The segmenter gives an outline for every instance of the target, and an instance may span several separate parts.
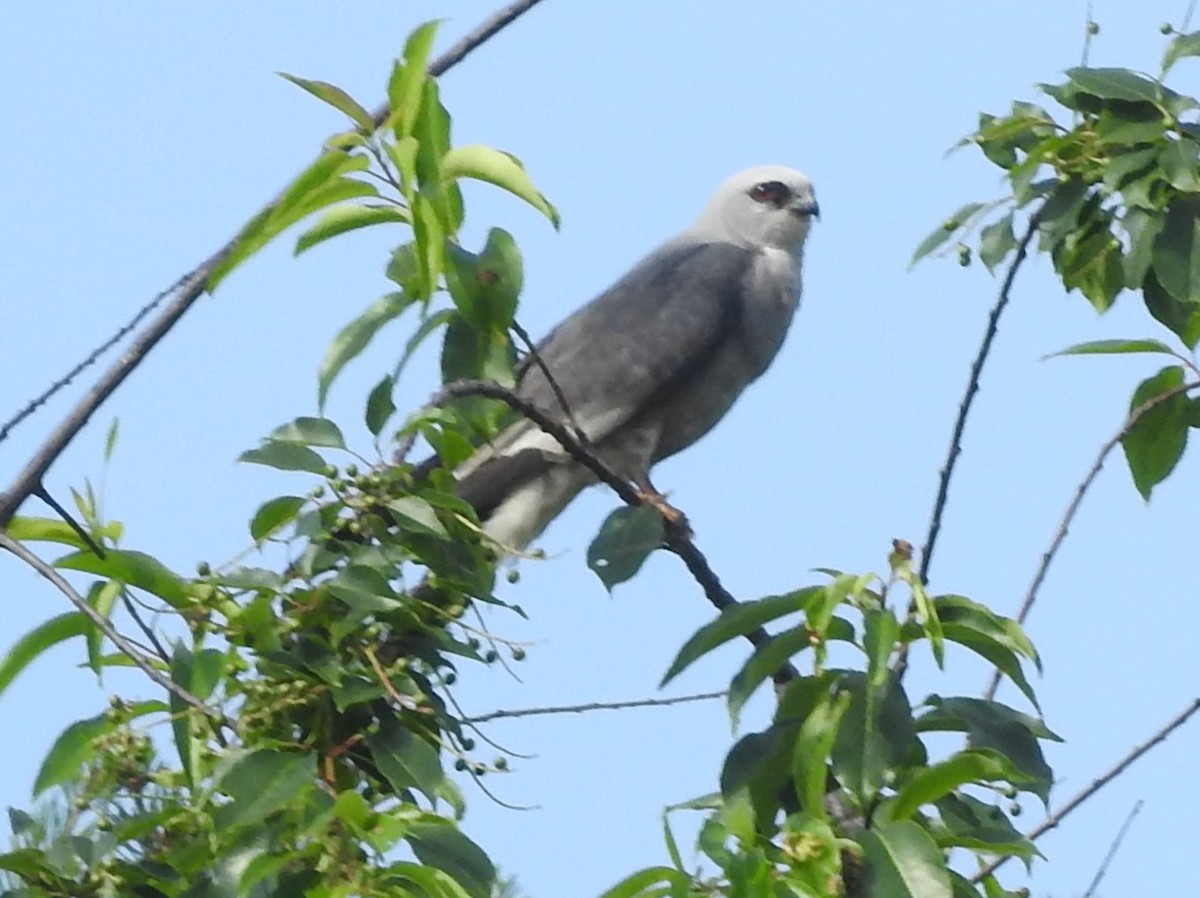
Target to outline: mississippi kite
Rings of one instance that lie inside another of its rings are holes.
[[[718,422],[745,388],[767,369],[781,345],[800,298],[802,248],[812,219],[819,211],[811,183],[803,174],[782,166],[763,166],[741,172],[722,185],[693,226],[653,251],[605,292],[564,320],[535,348],[542,365],[529,355],[518,369],[516,394],[573,428],[577,426],[604,459],[650,497],[659,497],[648,477],[651,466],[693,444]],[[593,475],[567,455],[555,439],[524,418],[506,429],[455,470],[459,494],[476,508],[487,534],[509,550],[519,550],[536,538],[582,489],[594,481]]]

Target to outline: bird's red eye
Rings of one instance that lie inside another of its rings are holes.
[[[752,188],[749,195],[755,201],[761,203],[769,202],[777,206],[782,206],[790,197],[790,189],[783,183],[779,181],[760,182]]]

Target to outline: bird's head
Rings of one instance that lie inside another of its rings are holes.
[[[751,168],[732,177],[720,187],[698,220],[696,230],[708,236],[750,246],[772,247],[795,253],[800,251],[812,219],[819,216],[819,207],[810,180],[799,172],[784,166],[770,165]]]

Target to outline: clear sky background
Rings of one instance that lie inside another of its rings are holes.
[[[468,188],[467,246],[496,224],[515,233],[527,262],[520,320],[536,335],[603,288],[654,245],[688,225],[720,181],[745,166],[774,161],[803,169],[815,182],[823,214],[807,245],[804,304],[779,359],[712,435],[658,470],[656,481],[693,520],[699,545],[734,594],[748,599],[820,581],[812,567],[883,571],[892,538],[922,543],[952,420],[998,284],[984,269],[943,258],[906,270],[914,246],[962,202],[1002,195],[997,171],[972,149],[943,155],[986,111],[1000,113],[1081,59],[1085,3],[1015,0],[1005,3],[547,2],[442,79],[458,143],[485,142],[516,153],[564,216],[561,233],[516,200],[484,186]],[[343,125],[337,114],[273,74],[276,70],[335,82],[374,107],[408,31],[427,17],[448,16],[438,46],[443,49],[490,13],[494,0],[451,4],[10,4],[3,33],[0,171],[0,417],[7,417],[125,322],[141,304],[219,247]],[[192,310],[53,468],[47,486],[62,499],[86,477],[104,484],[108,515],[127,523],[126,547],[147,550],[186,574],[201,558],[220,563],[248,546],[247,520],[264,499],[306,488],[307,480],[234,461],[279,422],[315,411],[317,366],[333,333],[385,290],[386,251],[406,234],[374,228],[292,258],[288,238],[262,253]],[[1048,748],[1061,803],[1191,700],[1197,691],[1195,525],[1200,489],[1195,448],[1146,506],[1115,455],[1086,501],[1028,625],[1046,663],[1037,687],[1048,724],[1068,741]],[[1162,364],[1150,357],[1040,359],[1072,343],[1117,336],[1168,336],[1129,294],[1103,319],[1078,294],[1065,296],[1042,261],[1022,271],[968,430],[930,585],[1014,614],[1074,488],[1125,416],[1132,387]],[[710,791],[732,738],[721,703],[497,722],[489,734],[527,758],[489,784],[505,801],[535,810],[506,810],[471,788],[465,830],[533,897],[587,898],[643,865],[664,862],[661,808]],[[531,617],[491,616],[496,632],[536,642],[516,681],[491,668],[465,676],[456,695],[469,712],[649,697],[678,646],[713,613],[677,559],[664,553],[610,598],[584,564],[585,549],[614,497],[594,489],[543,536],[552,561],[524,564],[521,583],[504,589]],[[1030,879],[1014,864],[1005,880],[1057,898],[1082,894],[1127,813],[1146,801],[1099,894],[1184,895],[1194,892],[1193,839],[1200,729],[1191,724],[1044,839]],[[81,646],[52,651],[0,697],[0,806],[26,806],[37,768],[56,735],[130,681],[80,672]],[[1186,2],[1097,0],[1092,63],[1156,71],[1164,43],[1157,26],[1184,16]],[[0,556],[0,651],[67,603],[27,567]],[[395,325],[334,387],[329,414],[368,452],[361,402],[407,338],[410,319]],[[986,672],[959,654],[940,675],[924,657],[907,682],[910,695],[979,693]],[[7,482],[82,389],[78,384],[0,445],[0,481]],[[720,690],[748,652],[738,644],[690,669],[667,694]],[[398,403],[415,408],[436,386],[436,356],[427,352],[408,369]],[[1185,60],[1173,75],[1176,89],[1200,92],[1200,63]],[[112,417],[122,422],[116,456],[105,475],[100,455]],[[763,726],[771,703],[761,695],[743,725]],[[1021,821],[1034,826],[1042,808],[1028,798]]]

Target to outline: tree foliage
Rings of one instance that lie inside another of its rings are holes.
[[[124,544],[121,525],[102,520],[89,490],[75,496],[89,540],[58,520],[16,517],[5,530],[9,540],[67,548],[48,570],[74,572],[67,590],[81,610],[55,616],[19,640],[0,664],[0,690],[48,647],[80,639],[92,671],[135,664],[172,687],[146,683],[147,701],[119,699],[65,729],[41,765],[34,795],[65,795],[68,805],[49,820],[10,810],[15,845],[0,857],[10,896],[312,896],[489,896],[501,890],[494,861],[464,827],[465,801],[448,766],[481,784],[506,761],[480,759],[477,726],[462,717],[447,691],[463,667],[521,660],[525,652],[483,628],[474,610],[480,603],[521,613],[494,596],[496,554],[447,472],[516,412],[494,399],[461,394],[398,419],[393,390],[417,346],[439,337],[443,380],[512,382],[523,263],[511,235],[494,228],[477,252],[460,245],[463,177],[498,185],[557,222],[557,213],[513,156],[482,145],[457,146],[427,62],[436,25],[415,30],[386,84],[390,111],[382,123],[342,89],[320,81],[284,76],[345,115],[350,123],[267,211],[250,222],[209,282],[209,290],[268,242],[302,221],[297,253],[358,228],[388,225],[407,232],[385,266],[393,288],[335,335],[318,374],[320,403],[340,373],[383,328],[408,315],[411,332],[401,353],[364,400],[364,417],[375,446],[359,454],[328,417],[300,417],[277,427],[241,460],[294,473],[296,489],[263,502],[247,526],[252,542],[277,549],[278,567],[223,566],[185,575]],[[769,725],[732,743],[713,791],[671,811],[701,814],[697,861],[686,858],[667,826],[664,864],[633,872],[605,894],[607,898],[690,895],[937,898],[1006,895],[990,865],[1011,857],[1031,864],[1039,850],[1011,821],[1011,799],[1027,792],[1046,804],[1054,778],[1041,746],[1058,738],[1042,719],[1026,672],[1039,656],[1019,624],[964,596],[934,593],[913,566],[913,547],[897,541],[882,574],[830,571],[789,593],[726,605],[665,664],[664,684],[717,647],[748,637],[755,647],[731,678],[726,703],[735,726],[749,697],[773,679],[778,703]],[[1200,416],[1193,393],[1200,375],[1188,355],[1200,339],[1200,103],[1162,83],[1175,60],[1200,53],[1200,33],[1174,37],[1157,79],[1122,69],[1072,68],[1063,83],[1041,87],[1070,123],[1031,103],[1016,102],[1007,116],[985,115],[968,141],[1005,172],[1012,193],[999,202],[964,205],[921,244],[913,261],[948,247],[1011,277],[1028,251],[1047,253],[1062,283],[1103,313],[1124,293],[1137,293],[1166,336],[1074,345],[1060,354],[1151,353],[1174,359],[1135,388],[1120,439],[1136,487],[1146,498],[1174,469]],[[978,655],[1019,689],[1029,709],[962,694],[909,697],[903,678],[910,652],[927,650],[939,666],[952,647]],[[635,575],[646,557],[673,537],[655,509],[634,505],[614,513],[592,545],[587,561],[609,588]],[[144,629],[145,647],[115,643],[99,623],[150,602],[177,622],[164,633]],[[444,468],[418,471],[405,457],[417,438],[428,441]],[[939,751],[945,732],[959,735],[960,748]],[[170,737],[151,739],[151,727],[163,721]],[[977,229],[976,250],[960,241]]]

